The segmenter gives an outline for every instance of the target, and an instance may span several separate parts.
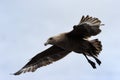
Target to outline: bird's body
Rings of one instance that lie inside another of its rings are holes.
[[[64,57],[68,54],[73,51],[74,52],[81,54],[83,54],[86,58],[87,60],[93,68],[96,68],[96,66],[94,62],[90,60],[87,56],[93,57],[100,66],[101,62],[97,57],[102,49],[102,47],[101,43],[98,39],[90,40],[89,41],[88,37],[94,36],[100,33],[101,31],[99,27],[102,25],[100,20],[98,18],[94,18],[90,17],[87,15],[85,18],[84,15],[78,25],[74,25],[73,28],[73,30],[69,32],[62,33],[56,36],[51,37],[46,41],[45,45],[51,44],[52,46],[46,50],[40,53],[35,56],[21,69],[15,73],[14,74],[14,75],[18,75],[22,73],[29,72],[33,72],[38,68],[43,67],[41,66],[45,66]]]
[[[48,44],[48,41],[50,45],[51,44],[59,47],[65,50],[69,51],[73,51],[78,53],[81,54],[84,52],[86,52],[86,55],[90,56],[90,54],[86,51],[90,51],[95,48],[90,40],[87,40],[83,38],[79,38],[69,37],[68,34],[70,32],[66,33],[68,32],[64,33],[63,33],[56,36],[50,37],[51,40],[52,38],[52,43],[49,39],[45,44]],[[95,42],[98,42],[97,38],[96,40],[95,38]],[[99,43],[99,46],[101,46],[101,43]],[[59,39],[60,38],[62,39]]]
[[[87,48],[89,45],[88,41],[87,41],[83,39],[79,39],[78,37],[78,39],[66,37],[67,36],[58,35],[64,37],[63,39],[65,40],[61,40],[55,43],[54,45],[55,45],[63,49],[70,51],[75,51],[75,52],[83,50],[81,48],[81,46],[85,48]],[[55,37],[52,39],[57,38],[57,36]]]

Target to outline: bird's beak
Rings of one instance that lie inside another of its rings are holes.
[[[47,46],[48,44],[48,42],[45,42],[44,45]]]

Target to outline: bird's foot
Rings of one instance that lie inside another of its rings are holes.
[[[93,61],[89,60],[88,61],[91,65],[93,68],[94,69],[96,69],[96,65]]]

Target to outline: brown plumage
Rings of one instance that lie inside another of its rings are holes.
[[[93,57],[100,66],[101,62],[98,58],[97,58],[99,54],[102,49],[102,47],[101,42],[97,39],[92,40],[88,40],[88,37],[94,36],[100,33],[101,32],[100,27],[102,25],[100,20],[97,18],[90,17],[88,14],[85,18],[85,16],[82,16],[81,20],[78,25],[74,25],[73,28],[73,30],[69,32],[63,33],[56,36],[50,37],[45,44],[45,45],[50,44],[54,46],[52,46],[46,50],[38,54],[34,57],[21,69],[15,73],[14,74],[14,75],[18,75],[22,73],[29,72],[33,72],[37,69],[43,66],[45,66],[64,57],[72,51],[76,52],[77,53],[83,54],[86,58],[89,63],[90,63],[93,68],[96,68],[96,66],[94,62],[89,59],[88,60],[88,56]]]

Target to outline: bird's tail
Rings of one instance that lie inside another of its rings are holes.
[[[95,40],[91,40],[90,43],[92,44],[94,51],[93,49],[94,53],[95,56],[99,55],[100,51],[101,53],[102,47],[101,41],[97,40],[99,39],[93,39]]]
[[[100,66],[101,62],[97,57],[102,49],[101,41],[97,40],[99,39],[93,39],[95,40],[91,40],[89,41],[91,46],[90,47],[90,48],[87,53],[88,54],[84,54],[84,55],[90,64],[94,69],[96,68],[96,64],[87,57],[86,55],[93,57]]]

